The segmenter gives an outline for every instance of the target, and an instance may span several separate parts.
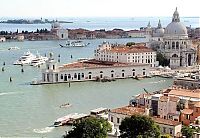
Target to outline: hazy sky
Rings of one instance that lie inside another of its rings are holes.
[[[123,17],[146,16],[172,16],[176,6],[181,16],[200,16],[200,0],[0,0],[0,17],[110,17]]]

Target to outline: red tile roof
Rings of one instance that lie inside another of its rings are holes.
[[[133,66],[131,65],[140,66],[144,66],[147,64],[133,63],[126,63],[116,62],[100,61],[92,59],[87,61],[82,61],[66,64],[62,65],[64,66],[59,67],[59,69],[64,69],[79,68],[96,68],[103,67],[101,68],[106,67],[114,67],[129,66]]]
[[[141,53],[152,52],[156,52],[151,49],[145,46],[145,44],[137,44],[129,47],[124,45],[123,45],[112,47],[110,50],[106,49],[101,51],[105,51],[115,53]]]
[[[144,115],[145,111],[145,109],[144,108],[140,108],[132,106],[124,106],[126,107],[115,108],[117,109],[113,109],[109,112],[120,114],[131,116],[137,114]]]
[[[181,123],[177,121],[169,120],[166,119],[153,117],[152,119],[157,123],[160,124],[168,125],[172,126],[176,126],[181,124]]]
[[[193,111],[192,109],[183,109],[181,112],[181,113],[190,115],[191,113],[192,115]]]

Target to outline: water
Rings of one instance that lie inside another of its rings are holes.
[[[11,64],[16,60],[25,52],[29,49],[32,53],[36,53],[37,51],[43,55],[53,52],[55,59],[60,53],[61,57],[61,63],[59,64],[72,62],[78,58],[87,57],[92,57],[94,49],[106,39],[99,39],[97,40],[84,40],[85,43],[90,43],[89,46],[81,48],[60,48],[58,44],[66,42],[64,41],[36,41],[14,42],[10,42],[0,43],[0,67],[2,67],[4,62],[6,63],[4,72],[0,71],[0,136],[11,137],[44,137],[57,138],[61,137],[68,128],[64,127],[54,128],[50,127],[54,122],[54,120],[67,114],[76,112],[81,113],[89,113],[89,110],[100,107],[114,108],[128,104],[129,99],[134,95],[143,92],[143,87],[149,91],[159,90],[167,87],[172,84],[172,79],[154,78],[143,79],[139,81],[132,79],[118,80],[114,82],[103,83],[97,82],[93,82],[71,83],[70,89],[67,84],[42,85],[34,86],[28,84],[35,78],[40,78],[41,73],[40,71],[43,67],[39,68],[24,66],[24,73],[21,72],[21,66],[15,66]],[[125,43],[131,41],[137,42],[146,41],[143,39],[108,39],[107,41],[115,43]],[[59,108],[60,105],[69,102],[73,106],[69,108]],[[12,46],[16,46],[20,48],[20,50],[12,51],[8,51],[7,49]],[[9,77],[12,77],[13,81],[9,83]],[[73,55],[73,59],[71,59],[71,55]]]
[[[82,28],[91,30],[102,29],[110,30],[116,28],[120,28],[126,30],[138,29],[141,27],[146,27],[149,21],[150,21],[153,27],[157,27],[158,21],[160,18],[163,27],[166,27],[171,21],[172,17],[132,17],[110,18],[106,17],[92,18],[71,18],[67,17],[65,18],[59,18],[58,20],[74,22],[72,23],[64,23],[60,25],[64,28],[73,29]],[[51,28],[51,24],[0,24],[0,30],[16,32],[18,28],[19,32],[23,30],[32,31],[37,31],[35,30],[40,29],[47,28],[49,31]],[[200,27],[200,17],[181,17],[181,22],[183,22],[186,26],[190,26],[194,28],[196,27]],[[6,20],[8,19],[3,19]]]

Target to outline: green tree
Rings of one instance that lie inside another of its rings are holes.
[[[129,46],[129,47],[136,44],[134,43],[136,42],[129,42],[125,45],[128,46]]]
[[[170,62],[165,56],[162,55],[164,54],[158,53],[157,54],[156,60],[159,61],[159,65],[165,66],[169,66]]]
[[[194,130],[191,128],[187,126],[183,126],[181,130],[181,131],[184,137],[185,136],[188,138],[192,138],[192,137]]]
[[[78,123],[75,123],[73,128],[72,130],[68,132],[69,133],[63,136],[65,138],[103,138],[107,137],[107,132],[111,130],[111,125],[107,121],[103,119],[99,119],[92,117],[85,119]]]
[[[161,135],[161,138],[170,138],[172,137],[168,134],[164,135]]]
[[[121,123],[121,125],[119,127],[121,135],[119,136],[122,138],[133,138],[146,137],[150,136],[149,137],[159,138],[160,136],[160,131],[159,126],[154,123],[154,122],[150,117],[146,116],[137,115],[133,115],[133,116],[125,118]]]

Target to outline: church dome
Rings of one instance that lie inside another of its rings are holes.
[[[165,30],[163,29],[161,23],[159,19],[158,26],[155,31],[155,36],[158,37],[163,37],[164,35]]]
[[[165,32],[163,28],[156,29],[156,32],[155,32],[158,38],[159,37],[163,37],[164,36],[164,32]]]
[[[186,25],[184,25],[180,22],[172,22],[168,25],[167,26],[165,30],[165,35],[174,35],[183,36],[187,36],[188,35],[187,32],[187,28],[184,26]]]
[[[187,29],[185,25],[180,22],[179,14],[177,10],[177,7],[176,10],[173,15],[172,22],[166,26],[168,27],[165,28],[165,34],[163,35],[168,36],[186,36],[186,37],[188,36],[187,31]]]

